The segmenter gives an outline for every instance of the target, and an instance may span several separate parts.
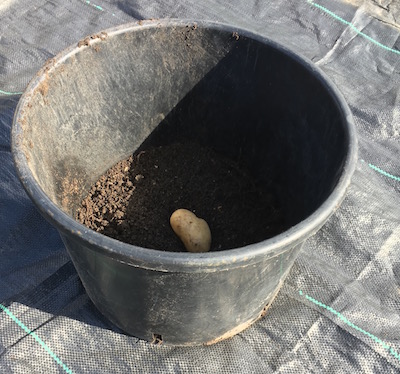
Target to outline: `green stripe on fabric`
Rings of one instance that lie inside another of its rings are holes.
[[[390,52],[400,55],[400,51],[396,49],[394,49],[383,44],[366,34],[357,28],[355,25],[339,16],[325,7],[319,4],[314,2],[311,0],[307,0],[308,3],[318,9],[329,15],[333,18],[342,23],[348,26],[352,29],[358,34],[371,42],[376,45]]]
[[[14,322],[23,330],[29,335],[33,337],[38,344],[43,348],[58,365],[60,365],[63,370],[68,374],[73,374],[72,370],[68,368],[68,366],[64,364],[60,358],[55,354],[37,334],[29,329],[26,325],[15,316],[8,308],[1,304],[0,305],[0,309],[2,309],[13,322]]]
[[[1,90],[0,89],[0,94],[7,95],[20,95],[24,92],[9,92]]]
[[[400,354],[387,344],[383,341],[371,333],[361,328],[350,321],[343,315],[339,312],[333,309],[332,307],[325,304],[306,294],[304,294],[302,290],[299,290],[299,295],[304,296],[307,300],[320,307],[330,312],[335,315],[343,322],[352,328],[358,331],[367,336],[379,344],[393,356],[400,361]]]

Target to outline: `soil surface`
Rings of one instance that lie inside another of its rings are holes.
[[[212,235],[211,251],[215,251],[240,247],[267,239],[285,230],[283,217],[277,200],[268,191],[268,186],[259,185],[243,167],[207,148],[191,143],[177,144],[151,148],[134,155],[118,163],[107,171],[92,188],[75,215],[77,219],[88,227],[103,234],[127,243],[143,247],[169,251],[185,251],[184,246],[170,227],[169,218],[176,209],[183,208],[193,211],[197,216],[206,220],[209,225]]]

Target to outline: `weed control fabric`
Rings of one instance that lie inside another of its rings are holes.
[[[182,1],[72,0],[61,2],[42,0],[8,0],[0,3],[0,156],[0,373],[276,373],[398,373],[400,369],[400,187],[399,145],[400,37],[400,7],[397,2],[372,1],[308,0],[241,1],[233,3],[210,0],[200,1]],[[359,138],[359,160],[346,199],[324,227],[306,243],[278,295],[264,318],[233,338],[209,347],[178,348],[153,345],[125,334],[109,323],[92,304],[84,289],[56,230],[42,218],[22,188],[15,173],[10,146],[10,131],[13,115],[22,92],[45,61],[72,44],[102,30],[125,23],[151,18],[185,18],[220,21],[262,34],[283,44],[314,62],[330,77],[345,97],[353,113]]]

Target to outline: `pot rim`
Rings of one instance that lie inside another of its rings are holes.
[[[348,147],[340,178],[328,198],[309,216],[292,227],[278,235],[269,239],[242,247],[222,251],[203,253],[171,252],[140,247],[125,243],[96,232],[78,222],[64,212],[44,193],[31,172],[22,145],[23,132],[21,124],[25,109],[34,91],[48,73],[54,70],[70,57],[78,53],[88,46],[71,46],[62,51],[44,65],[30,82],[21,97],[16,109],[12,126],[12,151],[18,176],[24,188],[41,213],[59,230],[66,235],[72,235],[96,251],[121,262],[134,266],[161,271],[198,271],[202,269],[213,271],[246,265],[281,254],[291,247],[303,242],[317,231],[338,208],[343,200],[355,169],[357,158],[357,137],[352,113],[342,94],[327,75],[317,66],[291,49],[262,35],[232,25],[210,21],[197,21],[189,19],[164,19],[130,23],[104,30],[108,39],[117,35],[147,28],[196,25],[199,27],[238,33],[239,37],[245,37],[273,47],[301,65],[318,79],[330,95],[341,112],[343,122],[347,124],[345,128]],[[91,45],[102,42],[101,32],[90,40]]]

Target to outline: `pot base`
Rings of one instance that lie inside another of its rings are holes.
[[[266,316],[268,310],[274,301],[279,292],[279,291],[283,284],[283,282],[280,282],[275,291],[272,297],[270,302],[265,306],[263,308],[259,314],[256,318],[253,318],[246,322],[239,325],[231,330],[220,336],[204,344],[205,346],[213,345],[227,339],[231,338],[236,335],[242,332],[256,322]]]

